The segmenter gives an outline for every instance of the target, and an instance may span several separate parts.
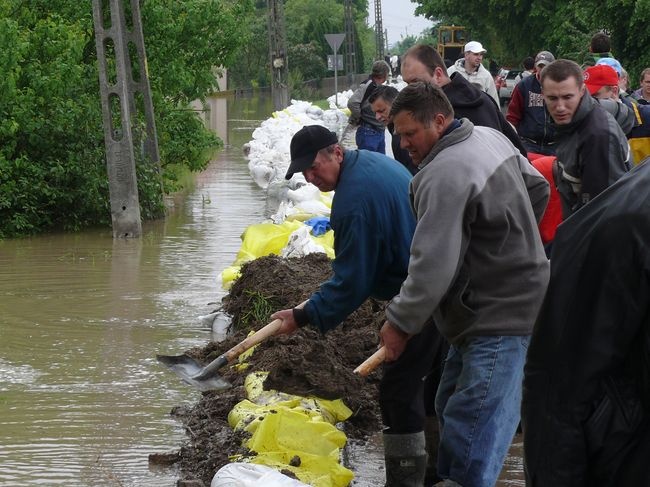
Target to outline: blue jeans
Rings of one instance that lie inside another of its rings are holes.
[[[361,124],[357,129],[355,137],[357,148],[385,154],[385,133],[384,129],[376,130],[369,126]]]
[[[464,487],[493,487],[498,479],[504,460],[519,422],[524,364],[530,336],[480,336],[466,339],[460,346],[450,346],[436,398],[436,409],[440,424],[440,445],[438,461],[438,472],[441,478],[453,480]]]

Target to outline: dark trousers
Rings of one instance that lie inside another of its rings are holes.
[[[385,363],[379,390],[379,398],[385,432],[389,434],[408,434],[423,431],[424,427],[425,416],[435,416],[434,401],[440,380],[445,358],[449,347],[446,341],[439,333],[433,321],[429,320],[420,334],[413,336],[408,342],[405,350],[396,362]]]

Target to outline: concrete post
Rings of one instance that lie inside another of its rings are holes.
[[[154,165],[160,175],[158,148],[153,109],[148,79],[138,0],[130,0],[131,31],[127,26],[122,0],[92,0],[97,55],[107,163],[113,238],[140,237],[142,233],[134,150],[134,137],[132,121],[136,119],[137,111],[135,94],[139,92],[142,96],[146,127],[144,140],[138,140],[143,136],[139,132],[135,138],[142,143],[145,160]],[[138,62],[138,80],[133,79],[132,62]],[[129,53],[129,43],[137,59],[131,59]],[[102,3],[108,3],[109,12],[103,10]],[[115,57],[108,59],[107,54]]]

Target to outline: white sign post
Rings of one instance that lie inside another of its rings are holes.
[[[338,69],[337,54],[338,50],[342,43],[345,37],[344,33],[340,34],[325,34],[326,39],[333,51],[335,63],[334,64],[335,91],[335,103],[338,108],[338,83],[337,79]]]

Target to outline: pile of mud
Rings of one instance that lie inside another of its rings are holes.
[[[262,370],[270,372],[264,388],[305,396],[311,395],[328,399],[342,398],[354,415],[341,426],[350,439],[362,439],[380,430],[381,424],[378,402],[378,371],[365,378],[354,375],[351,371],[375,351],[378,343],[378,331],[384,318],[383,309],[379,303],[369,300],[340,325],[325,335],[308,326],[289,336],[273,337],[260,344],[249,360],[249,371]],[[244,265],[228,296],[224,298],[223,309],[233,317],[232,325],[236,331],[226,341],[187,351],[191,355],[206,363],[223,353],[244,338],[251,329],[258,329],[270,320],[269,316],[272,311],[293,307],[306,299],[331,275],[331,262],[322,254],[311,254],[303,258],[284,259],[275,256],[263,257]],[[227,414],[237,403],[245,398],[243,383],[246,372],[236,372],[233,368],[225,367],[219,373],[234,386],[228,390],[204,392],[198,403],[189,408],[175,408],[171,413],[184,424],[189,439],[174,456],[180,471],[181,485],[208,485],[217,470],[228,462],[229,456],[242,452],[242,436],[233,432],[227,422]],[[271,304],[269,314],[260,313],[260,302]]]

